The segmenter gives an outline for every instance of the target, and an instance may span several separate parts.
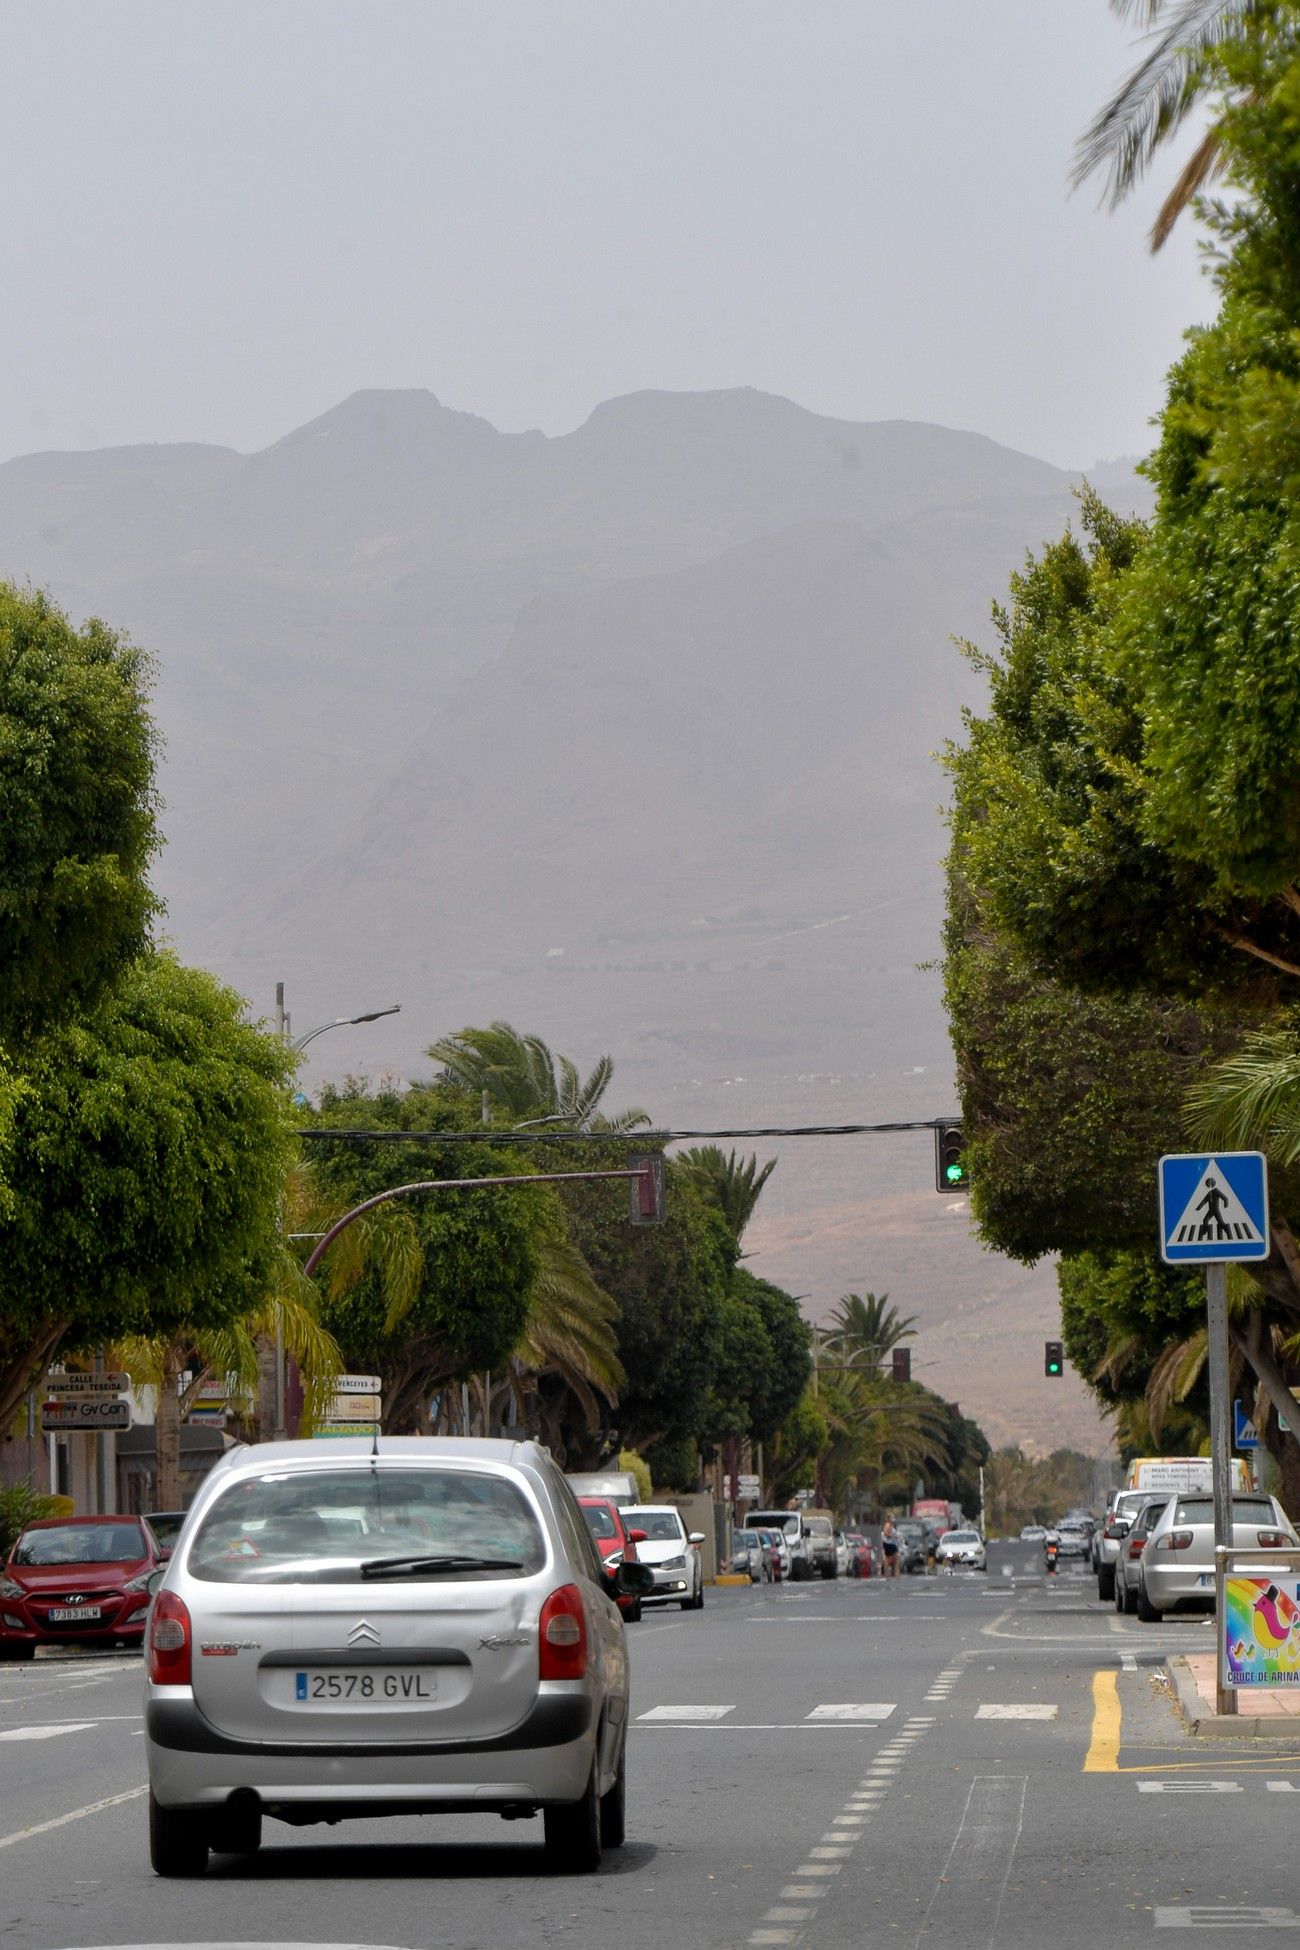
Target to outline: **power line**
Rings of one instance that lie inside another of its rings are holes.
[[[591,1143],[625,1143],[645,1146],[691,1140],[745,1140],[779,1138],[840,1137],[943,1128],[960,1120],[953,1118],[789,1127],[759,1127],[709,1130],[563,1131],[507,1130],[447,1131],[409,1131],[361,1128],[305,1128],[296,1133],[302,1138],[312,1141],[445,1144],[464,1143],[520,1145]]]

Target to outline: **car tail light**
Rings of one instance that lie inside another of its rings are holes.
[[[155,1597],[148,1632],[147,1672],[151,1683],[162,1685],[190,1685],[192,1680],[192,1632],[190,1615],[184,1601],[173,1592],[163,1590]]]
[[[1128,1547],[1128,1553],[1131,1560],[1140,1558],[1146,1542],[1146,1537],[1138,1537],[1131,1540]]]
[[[1257,1533],[1258,1545],[1263,1548],[1274,1548],[1278,1549],[1287,1548],[1290,1543],[1290,1539],[1280,1532],[1275,1530],[1262,1530]]]
[[[1161,1550],[1179,1551],[1191,1548],[1194,1540],[1194,1533],[1189,1530],[1170,1531],[1156,1542],[1155,1548]]]
[[[587,1671],[587,1640],[586,1619],[580,1591],[576,1584],[567,1584],[554,1591],[543,1604],[539,1624],[539,1676],[543,1681],[582,1678]]]

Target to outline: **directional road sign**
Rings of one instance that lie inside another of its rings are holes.
[[[1270,1251],[1266,1159],[1258,1152],[1222,1152],[1211,1154],[1173,1154],[1161,1158],[1158,1166],[1161,1252],[1168,1264],[1206,1264],[1267,1259]]]
[[[127,1400],[95,1397],[91,1396],[64,1401],[46,1401],[41,1406],[41,1432],[98,1431],[127,1429],[132,1426],[131,1405]]]
[[[1259,1437],[1253,1422],[1245,1412],[1241,1400],[1234,1400],[1234,1433],[1233,1448],[1242,1451],[1254,1450],[1259,1448]]]
[[[59,1397],[88,1396],[114,1396],[126,1394],[131,1388],[131,1376],[123,1372],[114,1372],[98,1374],[84,1373],[50,1373],[47,1377],[49,1389]]]

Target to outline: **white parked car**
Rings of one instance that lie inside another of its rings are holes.
[[[294,1825],[397,1814],[495,1812],[509,1821],[542,1813],[547,1849],[556,1868],[587,1871],[624,1838],[624,1748],[629,1715],[628,1657],[616,1593],[647,1590],[651,1574],[638,1563],[604,1568],[576,1501],[548,1452],[536,1444],[482,1439],[368,1438],[280,1443],[231,1450],[207,1476],[153,1601],[147,1630],[145,1720],[152,1867],[163,1877],[201,1876],[210,1855],[255,1852],[266,1815]]]
[[[702,1533],[688,1533],[680,1512],[673,1505],[646,1506],[632,1505],[621,1512],[628,1528],[644,1531],[646,1540],[638,1543],[638,1560],[654,1572],[654,1587],[644,1595],[643,1603],[676,1602],[684,1609],[702,1609],[704,1604],[703,1572],[699,1546],[704,1540]]]
[[[972,1529],[957,1529],[946,1532],[940,1539],[936,1553],[936,1560],[939,1566],[986,1571],[987,1563],[985,1545],[978,1532]]]

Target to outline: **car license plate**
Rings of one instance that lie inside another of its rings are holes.
[[[1214,1582],[1214,1574],[1211,1572],[1206,1572],[1199,1574],[1198,1585],[1203,1588],[1207,1588],[1212,1586]]]
[[[97,1606],[53,1607],[48,1614],[50,1622],[78,1622],[98,1620],[101,1616],[101,1608]]]
[[[344,1670],[315,1669],[298,1671],[295,1675],[295,1698],[298,1703],[325,1705],[378,1703],[392,1705],[429,1703],[437,1698],[437,1676],[431,1668],[408,1669],[394,1668],[352,1668]]]

